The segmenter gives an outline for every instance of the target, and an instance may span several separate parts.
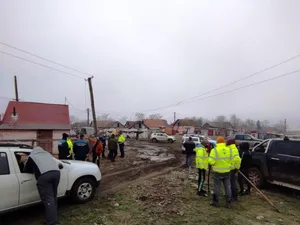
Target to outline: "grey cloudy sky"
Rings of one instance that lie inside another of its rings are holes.
[[[204,1],[181,0],[156,0],[148,1],[140,0],[80,1],[68,0],[37,1],[29,0],[25,1],[3,0],[0,4],[0,41],[20,48],[69,66],[95,75],[93,82],[97,113],[108,113],[117,118],[123,115],[133,119],[136,112],[167,106],[214,89],[294,56],[300,53],[299,0],[254,0],[250,1],[232,0],[221,1],[211,0]],[[150,113],[161,113],[170,121],[175,110],[178,117],[193,116],[200,116],[211,119],[220,114],[228,116],[233,113],[242,118],[265,119],[275,122],[287,118],[290,126],[300,125],[298,98],[300,94],[300,72],[289,76],[245,89],[207,99],[149,112]],[[64,103],[64,96],[78,109],[70,107],[71,113],[85,119],[84,109],[90,106],[87,90],[84,80],[13,58],[0,53],[0,96],[14,98],[13,75],[18,75],[20,99],[29,101]],[[300,69],[300,57],[281,66],[217,91],[212,94],[242,86]],[[25,54],[0,44],[0,50],[69,72],[73,72]],[[8,100],[1,98],[0,103],[0,112],[4,110]],[[83,74],[75,73],[80,76],[87,77]]]

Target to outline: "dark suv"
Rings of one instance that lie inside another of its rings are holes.
[[[261,187],[267,182],[295,189],[300,190],[300,141],[290,140],[274,139],[270,139],[264,141],[256,146],[252,150],[252,160],[250,164],[249,171],[249,178],[256,186]]]

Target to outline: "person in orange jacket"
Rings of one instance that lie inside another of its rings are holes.
[[[102,154],[103,148],[102,143],[100,139],[101,138],[96,138],[96,139],[89,137],[88,136],[88,141],[92,143],[93,146],[91,151],[93,155],[93,163],[97,163],[97,164],[100,168],[100,155]]]

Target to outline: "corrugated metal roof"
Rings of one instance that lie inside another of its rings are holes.
[[[29,102],[24,102],[10,101],[7,107],[3,118],[1,122],[0,129],[62,129],[70,129],[70,125],[69,110],[68,105],[56,104],[43,103]],[[13,114],[15,108],[16,115],[14,118]]]

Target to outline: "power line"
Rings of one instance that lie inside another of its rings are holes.
[[[264,83],[277,79],[284,77],[300,72],[300,69],[284,74],[274,77],[261,81],[247,85],[237,88],[226,91],[212,95],[205,97],[193,100],[192,100],[188,102],[182,103],[185,104],[195,101],[203,100],[217,96],[226,94],[232,92],[242,89],[243,89],[260,84]]]
[[[53,67],[52,67],[39,63],[36,62],[28,59],[17,56],[6,52],[0,51],[0,53],[11,56],[12,57],[17,58],[21,60],[29,62],[43,67],[50,69],[66,74],[82,79],[86,80],[84,79],[86,78],[70,73],[57,69]]]
[[[285,60],[271,66],[257,72],[251,74],[247,76],[234,81],[230,83],[219,87],[204,93],[193,97],[185,100],[180,101],[180,102],[165,106],[157,108],[144,111],[141,112],[145,112],[156,111],[158,110],[172,107],[177,106],[184,103],[185,102],[189,102],[194,99],[198,98],[216,91],[223,88],[227,87],[233,84],[237,83],[241,81],[257,75],[261,73],[276,67],[288,62],[297,58],[300,57],[300,54],[297,55]]]
[[[247,76],[241,78],[228,84],[222,86],[204,93],[200,95],[195,96],[186,100],[181,101],[176,104],[178,105],[183,103],[183,102],[192,100],[210,93],[214,92],[218,90],[229,86],[239,82],[241,81],[257,75],[264,72],[269,70],[286,63],[299,57],[300,57],[300,54],[297,55],[292,57],[286,60],[280,62],[276,64],[261,70],[257,72],[251,74]]]
[[[73,68],[60,63],[54,61],[43,57],[32,53],[27,51],[11,45],[1,42],[0,43],[1,44],[14,49],[25,53],[41,59],[52,63],[60,66],[73,71],[83,74],[90,76],[94,76],[92,74],[78,70]]]

